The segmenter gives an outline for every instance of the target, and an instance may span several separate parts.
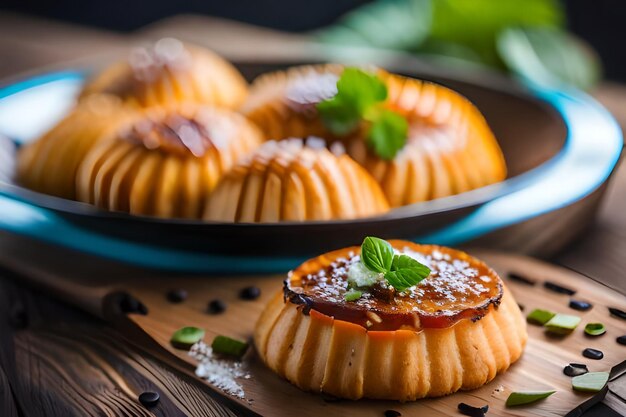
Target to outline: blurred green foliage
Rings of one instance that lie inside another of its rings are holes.
[[[601,66],[595,53],[583,42],[565,30],[566,19],[562,4],[557,0],[380,0],[367,4],[343,16],[335,25],[325,28],[319,32],[319,39],[323,42],[343,45],[368,46],[459,59],[511,73],[537,83],[553,85],[568,84],[587,90],[597,82],[601,73]]]

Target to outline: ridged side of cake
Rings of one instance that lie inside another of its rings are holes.
[[[279,142],[267,142],[250,158],[240,163],[224,176],[210,197],[204,217],[209,220],[237,222],[266,222],[345,219],[364,217],[384,213],[389,209],[385,196],[379,186],[367,172],[347,155],[335,155],[323,147],[311,148],[303,145],[302,141],[293,139]]]
[[[88,153],[79,167],[77,178],[77,199],[106,209],[160,217],[201,218],[210,194],[219,180],[236,162],[259,146],[261,139],[257,128],[239,114],[220,109],[190,106],[176,111],[173,115],[182,121],[179,134],[193,138],[198,143],[206,143],[201,155],[195,155],[175,138],[161,138],[162,131],[169,132],[170,125],[164,121],[170,114],[161,115],[161,109],[150,112],[134,126],[140,127],[145,124],[157,126],[153,129],[137,130],[132,139],[117,137],[102,142]],[[159,145],[152,148],[152,140]],[[190,126],[201,126],[197,129]]]
[[[17,180],[23,185],[33,190],[69,199],[76,199],[76,190],[75,186],[78,167],[87,153],[97,144],[118,129],[128,124],[135,114],[132,110],[122,105],[118,98],[108,95],[93,95],[84,100],[53,128],[37,140],[23,147],[18,154]]]
[[[448,328],[440,329],[381,331],[367,331],[362,327],[348,322],[336,320],[312,310],[307,316],[294,304],[283,301],[282,292],[277,294],[264,310],[258,322],[254,338],[258,354],[271,369],[304,390],[330,394],[341,398],[354,399],[365,398],[407,401],[425,397],[443,396],[457,391],[477,388],[492,380],[497,374],[504,371],[521,356],[527,337],[525,321],[511,293],[505,288],[500,307],[490,306],[490,311],[481,319],[475,322],[465,319]]]

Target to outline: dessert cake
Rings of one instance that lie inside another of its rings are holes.
[[[136,115],[133,109],[124,106],[119,98],[109,95],[97,94],[89,97],[82,101],[60,122],[40,138],[22,147],[18,153],[17,180],[23,185],[33,190],[65,198],[76,199],[76,174],[79,166],[84,157],[95,144],[104,139],[115,131],[130,123]]]
[[[408,128],[405,145],[392,157],[383,157],[372,150],[366,141],[368,124],[366,120],[346,132],[339,133],[321,118],[317,107],[322,101],[331,99],[340,92],[338,86],[345,70],[341,65],[298,66],[284,71],[262,75],[252,84],[249,96],[241,111],[260,127],[266,139],[278,139],[289,137],[319,136],[331,141],[343,141],[349,155],[366,168],[380,184],[392,207],[453,195],[500,181],[506,178],[506,167],[499,145],[481,113],[466,99],[457,93],[437,84],[396,75],[380,70],[371,70],[388,89],[382,106],[407,120]]]
[[[151,48],[136,48],[131,54],[128,60],[114,64],[97,75],[85,85],[80,97],[85,97],[95,93],[106,93],[118,96],[129,103],[144,107],[191,102],[229,108],[235,108],[242,104],[247,94],[247,83],[237,69],[231,64],[216,54],[206,49],[194,46],[186,45],[175,39],[167,38],[158,41]]]
[[[183,105],[176,109],[154,108],[146,111],[143,116],[126,129],[118,131],[116,135],[94,147],[85,157],[79,168],[77,180],[78,200],[112,210],[163,217],[200,218],[204,210],[206,200],[220,177],[234,165],[237,160],[255,149],[261,142],[259,130],[239,114],[223,109],[191,105]]]
[[[233,168],[220,182],[209,199],[204,218],[210,220],[237,222],[264,222],[347,219],[370,216],[386,212],[389,207],[384,195],[379,186],[369,174],[338,147],[334,148],[336,154],[327,149],[323,140],[312,138],[305,143],[299,139],[267,142],[252,155]]]
[[[283,287],[269,303],[258,320],[254,340],[258,354],[268,367],[302,389],[349,399],[369,398],[407,401],[425,397],[435,397],[480,387],[508,368],[522,353],[527,337],[525,321],[512,295],[495,272],[484,263],[463,252],[443,247],[417,244],[398,240],[387,242],[374,238],[366,238],[362,247],[351,247],[327,253],[304,263],[288,275]]]

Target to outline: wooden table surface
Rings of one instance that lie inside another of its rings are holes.
[[[179,374],[156,360],[142,354],[107,324],[22,285],[13,273],[0,268],[0,417],[29,416],[229,416],[235,414],[217,402],[200,384]],[[256,46],[245,39],[263,38],[275,41],[265,45],[281,45],[281,53],[298,46],[302,36],[280,34],[275,32],[203,17],[176,17],[150,26],[133,34],[118,34],[0,12],[0,79],[48,65],[80,60],[96,51],[101,54],[114,53],[143,38],[165,35],[199,41],[218,50],[235,50],[242,55]],[[582,239],[557,256],[553,261],[626,292],[626,167],[623,163],[615,174],[597,219]],[[626,86],[604,82],[592,94],[615,114],[622,127],[626,126]],[[137,402],[137,395],[146,390],[159,392],[162,399],[156,408],[148,410]],[[0,239],[14,238],[0,232]]]

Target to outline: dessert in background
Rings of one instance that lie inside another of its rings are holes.
[[[480,387],[505,370],[521,356],[527,337],[525,321],[515,300],[495,271],[479,260],[463,252],[447,248],[396,240],[389,242],[368,236],[361,247],[351,247],[323,254],[304,263],[289,274],[283,286],[266,307],[257,324],[254,339],[258,354],[268,367],[302,389],[350,399],[369,398],[407,401],[425,397],[435,397]]]
[[[250,96],[242,108],[243,112],[263,130],[266,140],[313,135],[344,143],[349,155],[366,168],[380,184],[392,207],[453,195],[501,181],[506,177],[506,168],[504,159],[495,137],[480,112],[464,97],[440,85],[388,73],[382,70],[369,71],[335,65],[321,65],[290,68],[284,71],[262,75],[252,84]]]
[[[191,102],[229,108],[235,108],[242,104],[247,94],[247,82],[234,66],[213,52],[203,48],[187,45],[175,39],[164,38],[147,48],[135,48],[128,59],[111,65],[86,83],[81,94],[81,98],[97,93],[106,93],[118,96],[127,103],[143,107]]]
[[[507,172],[499,145],[481,114],[467,99],[440,85],[395,75],[371,66],[349,67],[337,64],[299,66],[258,76],[248,93],[248,84],[233,65],[212,52],[171,39],[161,39],[149,48],[136,49],[129,60],[111,65],[86,83],[72,112],[44,136],[19,151],[18,183],[40,192],[93,204],[103,209],[168,218],[178,217],[230,222],[266,222],[353,219],[384,214],[392,208],[458,194],[503,180]],[[272,141],[250,157],[243,158],[265,141]]]
[[[379,186],[369,174],[351,158],[335,146],[335,154],[327,149],[323,140],[311,137],[306,143],[299,139],[290,139],[277,142],[268,141],[252,155],[233,168],[220,182],[209,199],[204,218],[210,220],[237,222],[263,222],[350,219],[382,214],[390,208]]]
[[[207,197],[218,181],[239,159],[255,149],[261,142],[260,133],[256,127],[239,114],[223,109],[188,104],[174,108],[154,108],[148,110],[128,128],[120,130],[112,137],[93,148],[84,158],[77,176],[78,200],[111,210],[162,217],[201,218]]]
[[[84,157],[95,144],[105,139],[114,132],[131,122],[136,115],[135,110],[124,105],[119,98],[110,95],[100,94],[95,94],[83,100],[63,119],[49,131],[40,138],[26,145],[20,149],[18,154],[17,179],[21,184],[33,190],[68,199],[76,199],[76,175],[78,168]]]

